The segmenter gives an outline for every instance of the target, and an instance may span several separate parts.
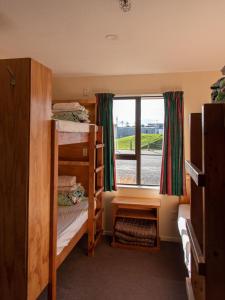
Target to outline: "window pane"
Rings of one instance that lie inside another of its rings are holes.
[[[160,184],[161,166],[162,156],[160,155],[141,155],[141,184],[144,185],[154,185],[158,186]]]
[[[120,184],[137,184],[136,179],[136,160],[116,160],[116,169],[117,183]]]
[[[149,99],[144,98],[141,102],[141,184],[146,185],[159,185],[160,183],[161,164],[162,156],[163,128],[164,124],[164,103],[162,98],[158,99],[151,98]]]
[[[116,154],[135,154],[135,100],[133,99],[129,99],[127,100],[114,100],[113,103],[113,110],[114,128],[115,144],[115,148]]]

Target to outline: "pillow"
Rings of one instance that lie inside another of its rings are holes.
[[[61,187],[71,187],[75,185],[76,183],[76,176],[59,176],[58,179],[58,186]]]

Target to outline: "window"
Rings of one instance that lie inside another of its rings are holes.
[[[117,184],[136,185],[158,186],[160,182],[161,165],[162,155],[163,130],[164,120],[164,104],[162,96],[148,96],[140,97],[115,97],[113,105],[114,130],[115,136],[116,165],[117,179]]]

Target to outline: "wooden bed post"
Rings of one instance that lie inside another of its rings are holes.
[[[51,148],[52,152],[51,161],[51,196],[50,219],[50,257],[49,261],[50,263],[48,294],[48,300],[56,300],[56,274],[57,268],[56,264],[57,238],[57,223],[58,207],[57,203],[58,191],[57,189],[58,185],[58,135],[56,130],[57,122],[52,120],[51,137]]]
[[[88,211],[88,255],[93,257],[94,253],[95,230],[95,224],[94,220],[95,214],[95,205],[94,207],[95,199],[95,175],[96,155],[96,125],[91,124],[89,128],[90,128],[89,133],[89,175],[88,173],[89,178],[88,197],[89,204]]]
[[[191,180],[191,210],[190,212],[191,222],[202,252],[203,250],[203,194],[202,187],[196,185],[192,178]],[[191,136],[190,143],[190,158],[192,163],[200,170],[202,170],[202,113],[190,113],[190,138]],[[200,299],[204,299],[204,277],[198,274],[195,264],[194,259],[192,254],[191,256],[191,280],[195,290],[195,297],[200,300]]]

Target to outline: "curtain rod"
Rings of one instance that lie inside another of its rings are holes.
[[[114,98],[130,97],[147,97],[151,98],[158,97],[163,97],[163,94],[159,93],[161,94],[127,94],[129,95],[123,94],[115,94]]]

